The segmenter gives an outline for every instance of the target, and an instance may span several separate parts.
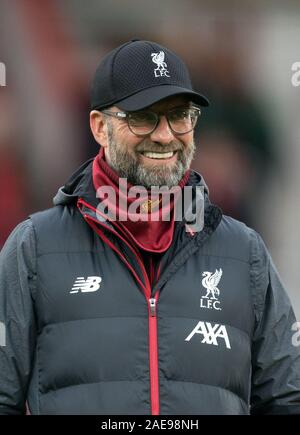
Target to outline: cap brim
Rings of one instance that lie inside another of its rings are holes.
[[[115,103],[120,109],[128,111],[133,111],[140,110],[152,105],[161,100],[170,96],[185,95],[190,97],[191,101],[201,106],[207,106],[210,104],[208,99],[204,96],[189,89],[176,86],[172,85],[162,85],[145,89],[120,101]]]

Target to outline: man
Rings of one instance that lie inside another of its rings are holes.
[[[153,42],[133,40],[110,52],[101,62],[96,72],[92,88],[90,123],[94,137],[101,146],[99,154],[81,167],[56,194],[53,208],[32,215],[12,232],[1,253],[0,316],[3,331],[0,352],[0,411],[4,414],[24,414],[26,401],[32,414],[294,414],[300,413],[300,348],[292,344],[294,313],[269,254],[260,236],[244,224],[222,214],[221,210],[209,201],[207,188],[200,175],[189,169],[194,152],[193,131],[202,106],[208,106],[208,100],[193,90],[187,70],[181,59],[169,50]],[[199,189],[204,193],[203,206],[192,219],[185,206],[180,220],[175,212],[190,192],[193,207],[199,203]],[[149,196],[152,186],[165,187],[155,200]],[[167,192],[173,188],[178,189],[167,204],[162,204]],[[200,216],[204,216],[203,225],[194,224]]]

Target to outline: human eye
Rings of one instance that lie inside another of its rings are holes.
[[[151,112],[143,111],[145,112],[137,112],[133,113],[130,115],[130,119],[131,123],[135,125],[152,124],[155,122],[155,114]]]
[[[174,109],[169,111],[169,120],[172,122],[183,122],[187,120],[190,117],[189,110],[188,108],[177,108],[179,109]]]
[[[169,117],[171,121],[183,121],[189,118],[190,116],[190,109],[188,108],[176,108],[178,109],[174,109],[169,112]]]

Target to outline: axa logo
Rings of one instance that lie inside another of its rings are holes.
[[[157,66],[158,67],[154,69],[154,73],[155,77],[160,77],[164,76],[166,77],[170,77],[169,72],[167,69],[167,64],[164,60],[165,58],[165,54],[163,51],[159,51],[159,53],[151,53],[152,60]]]
[[[74,294],[80,292],[84,293],[89,292],[94,292],[98,290],[99,290],[102,279],[100,276],[90,276],[86,279],[83,277],[77,277],[70,292],[70,294]]]
[[[210,345],[219,346],[219,340],[224,340],[227,349],[231,349],[231,347],[227,331],[225,325],[214,324],[214,325],[208,322],[199,321],[195,328],[192,331],[185,339],[185,341],[189,341],[193,338],[195,334],[199,334],[203,337],[200,343],[205,343]]]
[[[219,283],[222,276],[222,268],[218,269],[214,273],[206,271],[202,273],[203,278],[201,283],[206,290],[206,294],[200,298],[200,307],[203,308],[210,309],[221,310],[220,303],[218,299],[220,292],[219,288],[217,287]]]

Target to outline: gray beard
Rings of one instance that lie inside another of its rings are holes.
[[[178,149],[177,154],[177,160],[175,164],[171,166],[167,164],[152,165],[150,169],[142,165],[139,161],[139,155],[138,150],[149,149],[145,144],[150,143],[149,139],[145,139],[142,143],[138,145],[134,154],[129,154],[122,144],[117,143],[114,139],[112,127],[108,123],[109,155],[110,160],[109,164],[118,174],[120,178],[126,178],[128,182],[134,185],[143,186],[149,189],[153,186],[166,186],[169,188],[178,185],[186,172],[190,167],[195,151],[195,145],[193,140],[188,147],[184,146],[180,141],[174,141],[168,145],[168,149]],[[152,142],[151,150],[163,151],[163,146],[159,144],[154,145]]]

